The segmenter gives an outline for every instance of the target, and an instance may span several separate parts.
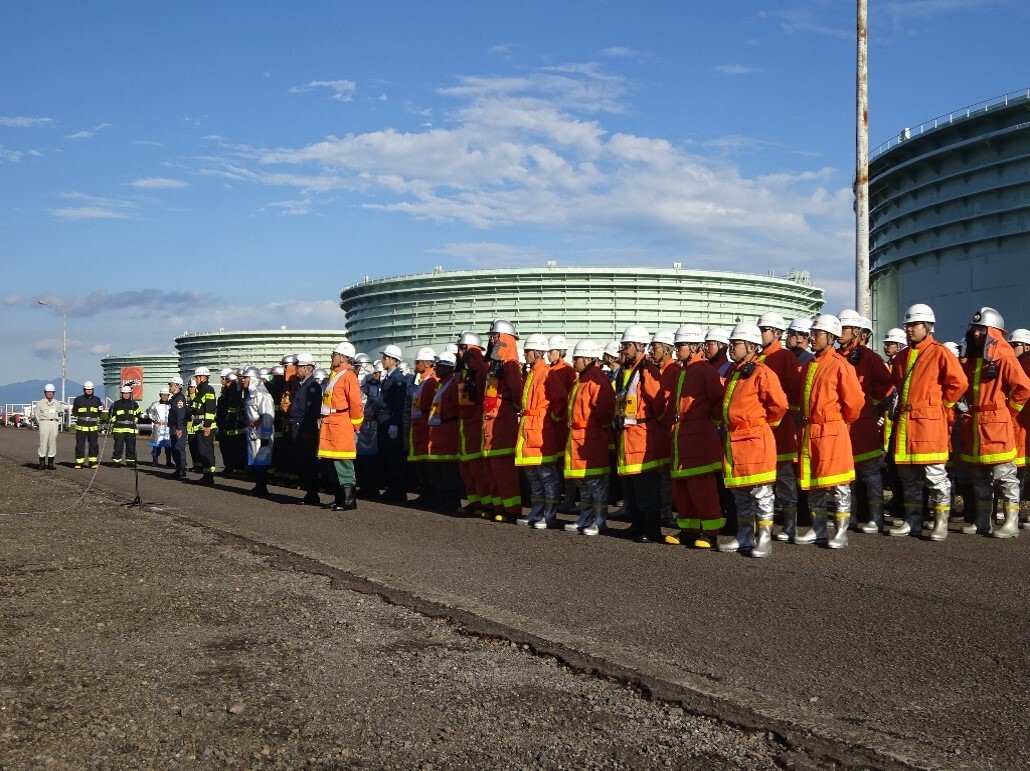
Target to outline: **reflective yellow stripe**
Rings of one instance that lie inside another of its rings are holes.
[[[723,463],[720,461],[703,466],[680,469],[673,468],[670,473],[672,477],[679,478],[692,477],[720,471],[723,467]]]
[[[727,474],[724,481],[726,487],[754,486],[774,482],[776,478],[776,471],[764,472],[752,475],[735,477],[729,475],[729,468],[726,469]]]
[[[870,460],[879,458],[882,454],[882,450],[878,449],[853,456],[853,461],[857,464]]]
[[[320,458],[338,460],[356,459],[356,451],[343,451],[319,450],[317,457]]]
[[[799,480],[800,489],[807,490],[817,488],[834,486],[854,481],[855,477],[854,468],[848,472],[840,474],[823,477],[813,478],[803,478]]]

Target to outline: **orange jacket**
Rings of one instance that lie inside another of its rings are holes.
[[[409,431],[408,461],[415,461],[424,460],[428,452],[429,424],[429,414],[437,386],[438,380],[433,369],[429,369],[422,373],[420,381],[414,388],[411,394],[411,409]]]
[[[856,337],[852,343],[838,351],[853,369],[858,379],[864,395],[864,403],[858,419],[851,423],[849,427],[855,464],[878,458],[882,455],[884,438],[879,422],[880,415],[875,407],[894,391],[891,373],[883,359],[874,351],[866,346],[860,345]]]
[[[750,357],[732,367],[727,374],[726,388],[722,406],[722,420],[725,429],[724,450],[724,481],[726,487],[746,487],[772,483],[776,480],[777,463],[776,445],[771,426],[782,420],[788,409],[788,401],[777,377],[767,365]]]
[[[722,470],[723,452],[717,426],[720,422],[725,388],[714,367],[710,366],[700,354],[696,354],[683,366],[667,369],[665,383],[667,387],[664,394],[666,403],[662,422],[671,433],[671,477],[688,477]]]
[[[485,387],[487,364],[484,359],[482,350],[478,348],[468,348],[464,356],[462,371],[456,373],[459,420],[459,460],[467,462],[482,456],[482,412],[481,389]]]
[[[661,404],[661,392],[660,373],[657,367],[642,355],[632,365],[621,369],[616,387],[616,421],[621,429],[617,433],[617,470],[620,475],[637,474],[666,465],[669,461],[668,438],[657,421]]]
[[[587,366],[574,384],[568,401],[567,420],[568,432],[564,456],[564,475],[566,479],[582,478],[606,474],[610,472],[609,447],[612,440],[611,424],[615,414],[615,395],[608,375],[602,371],[599,362]]]
[[[484,457],[504,455],[514,455],[518,433],[517,407],[522,388],[522,377],[518,357],[517,341],[512,335],[501,334],[493,349],[492,360],[487,363],[481,396],[483,408],[483,426],[482,453]]]
[[[986,465],[1014,461],[1019,456],[1014,428],[1014,416],[1020,414],[1030,395],[1030,383],[1011,347],[999,330],[988,327],[985,348],[981,356],[968,359],[963,368],[970,384],[965,397],[970,410],[961,427],[962,445],[961,460],[971,464]]]
[[[799,361],[794,354],[782,347],[782,343],[778,340],[764,348],[758,360],[764,363],[775,373],[788,400],[789,409],[796,412],[801,407],[801,369]],[[789,416],[772,429],[776,441],[777,463],[793,462],[797,458],[798,446],[798,436],[796,422]]]
[[[1027,466],[1028,448],[1028,443],[1030,443],[1030,433],[1024,425],[1024,423],[1030,416],[1030,411],[1024,416],[1024,411],[1020,411],[1018,419],[1013,422],[1013,426],[1016,449],[1016,453],[1015,464],[1019,467]],[[1018,360],[1025,375],[1030,379],[1030,355],[1026,354],[1018,358]]]
[[[539,359],[532,366],[524,381],[521,403],[521,411],[515,461],[515,466],[532,466],[556,462],[563,452],[565,431],[557,428],[565,422],[569,395],[563,378],[552,370],[544,359]]]
[[[364,412],[357,377],[349,364],[344,364],[342,368],[332,374],[323,395],[321,412],[322,418],[317,457],[325,459],[334,460],[348,460],[356,458],[356,433],[361,427]]]
[[[458,391],[458,379],[454,373],[438,380],[428,415],[428,443],[426,459],[430,461],[458,461],[460,451]]]
[[[829,487],[849,483],[855,479],[855,464],[848,425],[860,417],[864,404],[864,395],[854,370],[842,356],[828,347],[806,364],[803,371],[802,414],[804,425],[799,458],[799,486],[804,490]]]
[[[898,464],[933,464],[944,463],[948,460],[950,432],[949,416],[955,404],[967,389],[968,381],[957,358],[930,335],[920,342],[901,350],[892,361],[892,381],[899,394],[898,410],[893,431],[894,460]]]

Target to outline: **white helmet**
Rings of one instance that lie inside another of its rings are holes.
[[[373,372],[383,373],[385,369],[381,361],[376,361],[373,366]]]
[[[980,308],[973,316],[970,323],[972,325],[977,325],[995,328],[1004,331],[1005,327],[1003,318],[999,312],[993,308],[986,306]]]
[[[890,328],[884,337],[883,342],[886,343],[890,342],[905,345],[907,344],[907,338],[904,331],[900,328]]]
[[[740,340],[753,343],[760,345],[762,344],[762,334],[757,324],[751,323],[744,322],[736,324],[730,334],[729,340]]]
[[[267,379],[271,372],[270,368],[265,367],[261,367],[259,370],[259,376],[263,379]]]
[[[342,341],[334,348],[332,352],[356,361],[359,355],[355,351],[355,347],[349,341]],[[366,355],[366,361],[368,358]]]
[[[871,332],[873,327],[872,326],[871,319],[863,315],[860,320],[860,326],[861,330]]]
[[[89,389],[94,389],[95,387],[93,382],[91,381],[85,381],[83,384],[83,388],[84,390]]]
[[[433,362],[436,358],[436,351],[432,348],[427,346],[419,349],[414,357],[414,361],[424,361]]]
[[[1030,345],[1030,330],[1023,328],[1017,328],[1011,332],[1008,338],[1008,342],[1012,343]],[[52,385],[47,387],[52,390]]]
[[[260,370],[256,367],[250,366],[245,368],[241,376],[244,378],[260,379],[261,375]]]
[[[298,353],[296,359],[296,366],[315,366],[316,362],[312,354],[308,353]]]
[[[454,343],[448,343],[445,347],[444,352],[448,352],[457,355],[458,351],[458,346]]]
[[[168,382],[169,385],[174,384],[180,386],[180,387],[184,385],[184,382],[182,378],[178,376],[173,376]]]
[[[630,325],[624,332],[621,339],[621,343],[630,343],[649,344],[651,341],[651,335],[647,332],[646,328],[641,325]]]
[[[329,376],[327,371],[322,368],[316,368],[313,373],[313,379],[317,382],[321,383],[328,379]]]
[[[232,375],[232,369],[228,368],[224,368],[219,371],[219,378],[228,378],[231,373]]]
[[[458,345],[464,345],[482,348],[483,346],[481,337],[476,333],[469,331],[465,331],[460,334],[458,341]]]
[[[566,339],[562,334],[557,334],[550,337],[548,341],[548,350],[555,350],[564,351],[569,347]]]
[[[730,334],[725,328],[710,328],[705,335],[705,342],[716,341],[728,345],[730,340]]]
[[[904,316],[904,323],[909,323],[924,322],[932,324],[936,322],[935,315],[932,309],[927,304],[914,304],[907,309]]]
[[[280,376],[285,375],[285,367],[282,365],[275,365],[268,370],[268,374],[275,376]]]
[[[387,346],[379,353],[383,356],[390,357],[400,362],[403,358],[402,350],[397,346],[392,344]]]
[[[455,352],[445,351],[439,355],[437,362],[438,366],[452,367],[452,368],[456,366],[457,358]]]
[[[674,343],[703,343],[705,338],[705,332],[699,327],[695,325],[687,324],[678,328],[675,333],[674,338]]]
[[[621,347],[619,341],[613,340],[607,343],[602,352],[603,355],[608,355],[614,357],[618,357],[620,352]]]
[[[195,377],[191,377],[187,383],[187,387],[191,388],[195,388],[197,387],[197,383],[195,379]]]
[[[820,314],[813,323],[811,328],[813,331],[820,330],[824,331],[839,338],[841,336],[842,328],[841,322],[837,317],[830,314]]]
[[[295,355],[289,354],[283,356],[280,363],[285,366],[296,364],[297,358]]]
[[[235,372],[230,372],[228,379],[231,383],[237,381],[238,377]]]
[[[603,352],[599,345],[592,340],[587,339],[577,342],[573,350],[573,358],[579,357],[593,359],[599,359]]]
[[[371,363],[371,359],[368,354],[364,353],[356,353],[352,358],[355,363],[360,364],[364,364]],[[352,350],[354,350],[352,345]],[[343,355],[348,355],[344,353]]]
[[[812,323],[811,319],[803,317],[794,318],[788,327],[788,332],[792,331],[806,334],[810,334]]]
[[[782,316],[775,312],[764,312],[758,319],[756,323],[759,328],[770,328],[782,331],[787,328],[786,322]]]
[[[56,388],[54,384],[52,383],[47,383],[44,387],[44,392],[55,392]]]
[[[852,309],[844,309],[837,316],[841,327],[850,327],[861,328],[862,318],[858,312]]]
[[[131,394],[133,389],[132,390],[132,386],[127,385],[123,385],[120,389],[120,393],[126,394],[125,393]]]
[[[210,376],[210,370],[206,367],[202,366],[196,368],[194,372],[194,377],[205,376]]]
[[[171,394],[170,389],[166,387],[162,387],[159,391],[159,396],[164,395],[169,395]]]
[[[955,342],[949,341],[944,343],[943,342],[943,346],[956,357],[959,357],[959,346]]]
[[[518,338],[514,325],[510,322],[504,319],[498,318],[493,321],[490,332],[492,334],[508,334],[514,337]]]
[[[541,352],[545,352],[549,350],[549,342],[546,336],[538,333],[534,333],[529,336],[524,343],[523,350],[529,350]]]
[[[661,343],[670,346],[674,346],[675,342],[675,336],[672,331],[664,330],[660,330],[655,333],[651,341],[653,343]]]

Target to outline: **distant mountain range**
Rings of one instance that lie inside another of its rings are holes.
[[[30,403],[43,398],[43,388],[48,383],[56,384],[56,396],[59,400],[61,396],[61,385],[60,378],[52,380],[29,380],[0,386],[0,407],[4,404],[17,404]],[[82,383],[70,380],[65,380],[65,397],[69,403],[76,396],[82,393]],[[101,386],[99,395],[103,396],[103,390]]]

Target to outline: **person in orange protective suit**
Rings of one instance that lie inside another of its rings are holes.
[[[691,325],[684,325],[675,332],[674,341],[680,366],[668,368],[663,379],[663,426],[670,432],[672,457],[670,466],[679,535],[665,537],[666,543],[677,544],[691,540],[696,548],[710,549],[717,534],[724,524],[716,475],[722,471],[723,452],[717,428],[720,421],[725,390],[716,370],[705,361],[703,353],[704,329]]]
[[[966,336],[966,361],[963,367],[970,385],[964,397],[970,411],[963,425],[961,460],[969,464],[976,501],[976,515],[974,524],[962,529],[964,533],[992,534],[1000,539],[1018,536],[1020,489],[1015,461],[1018,451],[1013,426],[1030,396],[1030,383],[1004,335],[1004,320],[994,308],[982,307],[974,314]],[[1004,501],[1005,521],[991,532],[991,518],[996,490]]]
[[[577,378],[576,371],[565,359],[568,348],[568,342],[562,334],[551,335],[548,341],[548,350],[546,354],[546,359],[554,376],[560,379],[565,387],[567,394],[571,392]],[[577,488],[575,480],[563,479],[563,497],[557,509],[558,513],[567,513],[576,510],[576,494]],[[558,425],[558,437],[561,447],[565,446],[567,438],[567,427],[564,418]]]
[[[343,341],[333,349],[331,357],[332,374],[323,393],[317,457],[331,463],[334,471],[336,496],[332,511],[353,510],[357,507],[354,491],[356,480],[354,465],[357,444],[356,435],[363,421],[364,413],[357,377],[352,366],[355,350],[351,343]]]
[[[610,472],[609,446],[612,440],[611,424],[615,414],[615,397],[609,377],[601,368],[602,349],[593,340],[582,340],[573,348],[573,368],[579,374],[569,398],[567,417],[568,434],[563,458],[565,480],[575,480],[578,489],[580,514],[577,522],[565,524],[565,530],[590,536],[599,534],[606,526]]]
[[[496,319],[492,325],[484,381],[480,392],[483,411],[482,438],[482,452],[487,464],[487,479],[489,483],[489,500],[484,502],[484,510],[496,521],[517,518],[521,512],[521,492],[514,460],[519,420],[517,412],[522,389],[522,376],[518,356],[517,334],[513,325],[506,320]]]
[[[777,474],[776,447],[773,427],[783,419],[788,409],[787,398],[774,372],[757,358],[762,338],[758,325],[743,323],[737,325],[730,335],[733,366],[727,373],[726,390],[722,407],[722,420],[725,432],[724,447],[724,478],[726,487],[732,491],[737,510],[737,535],[732,541],[718,545],[721,552],[740,552],[751,557],[767,557],[771,552],[774,497],[773,485]]]
[[[622,367],[616,387],[617,469],[622,482],[626,508],[632,524],[625,534],[641,543],[661,541],[660,509],[661,505],[659,469],[668,464],[668,440],[657,421],[661,387],[659,370],[644,354],[652,338],[641,325],[632,325],[625,330],[621,339]]]
[[[445,351],[439,355],[435,369],[438,379],[437,386],[428,411],[428,436],[426,462],[437,496],[435,507],[438,511],[455,512],[460,508],[462,488],[458,467],[460,447],[460,434],[458,380],[455,374],[456,357],[454,353]]]
[[[528,371],[525,375],[520,404],[519,430],[515,456],[515,467],[521,468],[529,484],[531,509],[528,515],[517,519],[517,524],[529,525],[536,529],[545,529],[555,523],[562,485],[558,462],[562,455],[565,415],[569,394],[560,375],[556,376],[547,362],[548,340],[543,334],[533,334],[528,337],[523,348]]]
[[[950,429],[955,405],[965,392],[968,382],[959,362],[932,334],[935,318],[933,310],[925,304],[916,304],[907,308],[903,326],[909,344],[892,359],[891,370],[896,402],[888,411],[894,423],[890,449],[903,487],[904,519],[887,530],[890,536],[921,535],[922,529],[923,489],[928,487],[935,518],[931,540],[946,539],[950,507],[951,484],[945,467],[950,451]]]
[[[1028,465],[1028,458],[1030,447],[1030,432],[1023,426],[1022,421],[1018,420],[1013,423],[1017,453],[1015,461],[1021,490],[1021,499],[1025,500],[1027,496],[1026,480]],[[1012,331],[1008,338],[1010,345],[1025,374],[1030,378],[1030,329],[1019,328]],[[1030,516],[1020,513],[1020,528],[1025,529],[1030,529]]]
[[[410,391],[410,418],[408,432],[408,446],[407,459],[409,464],[413,465],[420,493],[413,503],[417,505],[433,507],[436,503],[435,490],[431,473],[425,462],[428,454],[429,414],[438,383],[435,368],[436,351],[428,346],[417,350],[414,361],[415,379]]]
[[[468,514],[483,511],[483,498],[489,494],[488,469],[482,454],[482,411],[481,390],[485,382],[487,365],[480,335],[466,331],[458,337],[458,361],[456,370],[459,423],[459,458],[458,467],[468,504],[461,512]]]
[[[783,527],[776,540],[786,541],[792,540],[796,534],[798,503],[798,489],[796,469],[798,442],[796,416],[800,407],[800,374],[801,364],[796,356],[782,345],[781,338],[787,326],[782,316],[774,312],[767,312],[758,318],[757,324],[762,334],[763,345],[759,360],[767,365],[776,375],[788,399],[788,404],[792,414],[785,417],[773,430],[776,441],[777,461],[777,477],[774,489],[776,501],[783,518]]]
[[[815,542],[836,549],[846,547],[851,505],[851,483],[855,478],[855,467],[848,424],[856,420],[861,413],[865,400],[854,369],[833,349],[841,334],[841,323],[837,317],[824,313],[814,321],[811,328],[811,340],[814,358],[803,368],[801,406],[804,425],[799,454],[799,482],[802,489],[808,491],[813,525],[808,532],[796,536],[795,543],[803,544]],[[827,517],[831,502],[834,509],[836,530],[833,539],[827,539]]]
[[[883,452],[883,434],[880,424],[878,406],[892,394],[894,389],[889,370],[881,357],[863,343],[862,338],[867,321],[852,309],[844,309],[838,316],[841,327],[839,352],[854,370],[864,394],[861,415],[849,425],[855,467],[856,479],[864,484],[869,517],[866,523],[857,528],[858,512],[855,506],[851,526],[866,533],[882,532],[884,528],[884,516],[883,477],[881,463]]]

